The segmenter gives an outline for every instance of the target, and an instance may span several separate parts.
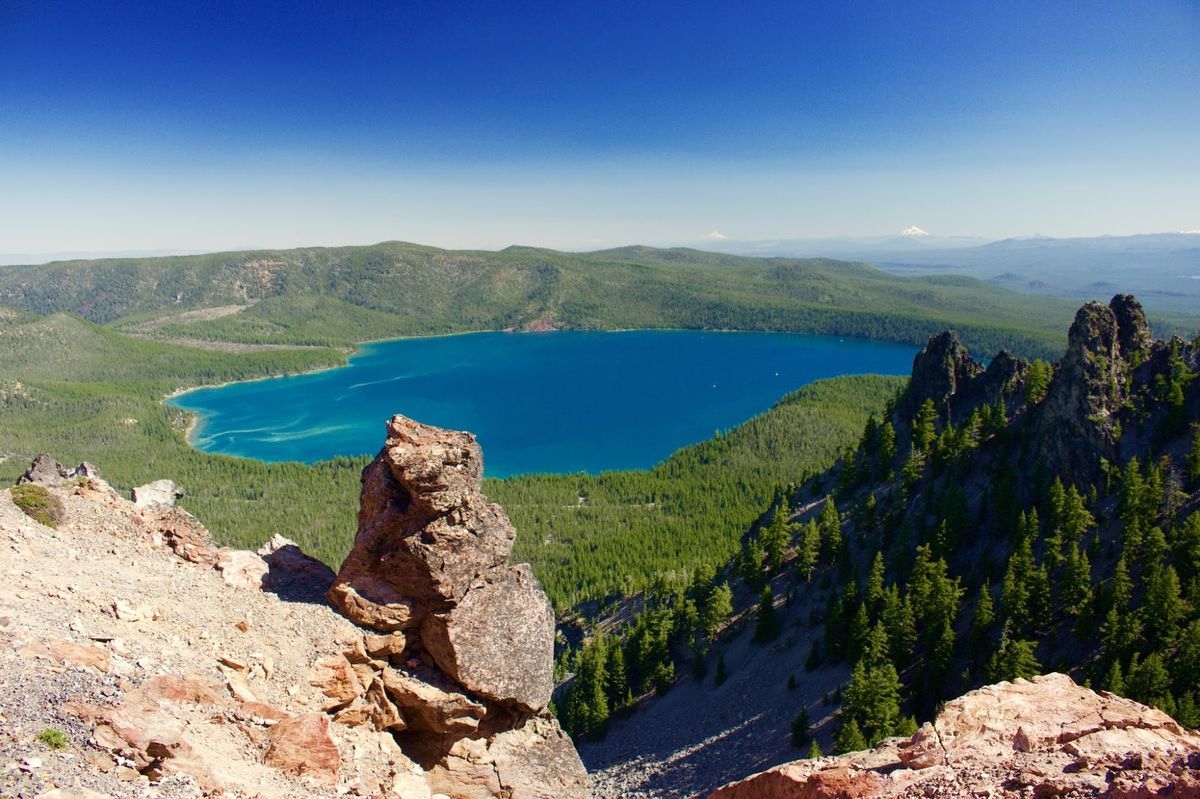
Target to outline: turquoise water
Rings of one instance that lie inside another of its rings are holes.
[[[906,345],[794,334],[675,331],[492,333],[385,341],[364,345],[345,367],[299,376],[270,379],[197,390],[173,399],[170,403],[200,414],[191,442],[201,450],[273,461],[316,461],[339,455],[374,454],[383,444],[386,420],[397,412],[430,424],[475,432],[484,451],[486,474],[498,477],[531,472],[570,472],[651,467],[680,447],[703,440],[767,409],[783,395],[817,379],[855,373],[909,374],[915,348]]]

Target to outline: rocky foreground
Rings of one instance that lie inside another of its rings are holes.
[[[357,543],[340,577],[280,536],[255,553],[217,548],[199,521],[172,505],[177,493],[169,483],[143,487],[134,503],[117,496],[89,465],[70,472],[42,457],[26,477],[61,506],[58,524],[46,527],[18,508],[9,490],[0,496],[0,722],[0,796],[57,799],[112,797],[328,797],[349,795],[411,799],[586,798],[587,776],[571,742],[546,709],[551,690],[553,619],[549,604],[526,566],[508,566],[514,531],[502,511],[479,494],[482,459],[472,436],[427,428],[398,416],[390,422],[388,444],[365,473]]]
[[[892,738],[870,751],[785,764],[714,791],[710,799],[854,799],[858,797],[1107,797],[1111,799],[1200,798],[1200,735],[1186,731],[1164,713],[1129,700],[1078,686],[1066,675],[1052,674],[978,689],[946,704],[934,722],[925,724],[912,739]]]

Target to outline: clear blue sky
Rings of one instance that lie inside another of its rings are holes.
[[[217,248],[357,243],[399,239],[449,246],[501,247],[511,243],[574,247],[692,241],[715,229],[738,239],[890,233],[914,224],[936,233],[988,235],[1131,233],[1200,228],[1200,2],[1193,0],[1122,2],[699,2],[337,2],[0,0],[0,252]]]

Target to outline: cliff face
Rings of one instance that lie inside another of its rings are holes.
[[[933,723],[924,725],[912,739],[891,738],[872,750],[835,757],[791,762],[716,790],[711,799],[795,799],[934,796],[1044,797],[1059,796],[1101,796],[1117,799],[1163,796],[1200,797],[1200,736],[1186,731],[1162,712],[1107,693],[1095,694],[1060,673],[984,687],[947,703]]]
[[[13,578],[0,588],[0,758],[17,765],[0,775],[0,792],[7,796],[141,797],[149,785],[173,798],[224,794],[280,797],[399,796],[405,799],[586,798],[589,781],[570,740],[546,710],[551,688],[554,615],[527,566],[506,564],[514,533],[502,510],[479,495],[481,458],[472,436],[428,428],[398,417],[389,424],[389,444],[365,474],[358,543],[339,576],[278,535],[256,553],[218,548],[198,520],[170,504],[176,493],[167,491],[160,502],[136,504],[118,497],[89,465],[71,472],[44,456],[22,480],[37,485],[57,508],[57,528],[46,527],[20,511],[8,492],[0,492],[0,569]],[[36,737],[46,729],[63,732],[63,749],[50,749]],[[326,592],[346,611],[344,618],[325,602]]]

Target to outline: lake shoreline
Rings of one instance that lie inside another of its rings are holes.
[[[343,363],[303,372],[176,390],[163,400],[191,415],[184,436],[187,445],[202,452],[263,460],[311,463],[377,450],[377,422],[398,412],[433,425],[477,433],[496,471],[488,470],[488,478],[527,474],[594,473],[649,469],[683,446],[710,438],[714,429],[728,429],[771,407],[780,397],[816,380],[852,374],[906,374],[916,348],[911,345],[824,334],[764,331],[660,329],[564,331],[564,336],[499,335],[526,331],[470,331],[432,336],[408,336],[362,342]],[[172,400],[206,388],[234,390],[232,394],[205,392],[202,400],[185,405]],[[294,386],[281,382],[284,377],[316,377]],[[620,333],[619,339],[595,333]]]

